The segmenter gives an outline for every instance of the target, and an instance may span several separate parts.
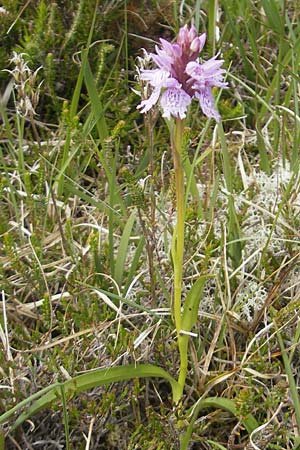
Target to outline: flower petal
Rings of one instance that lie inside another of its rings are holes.
[[[195,92],[195,97],[199,98],[201,108],[204,114],[208,117],[214,118],[218,123],[220,120],[220,116],[215,106],[214,98],[210,86]]]
[[[216,60],[213,58],[203,64],[198,63],[193,61],[188,63],[186,67],[186,72],[191,78],[190,85],[192,80],[196,83],[192,86],[194,90],[206,88],[204,87],[208,86],[213,87],[213,86],[226,88],[228,83],[223,81],[223,74],[227,71],[224,69],[219,69],[223,62],[222,60]]]
[[[160,37],[160,41],[162,46],[162,51],[166,52],[166,54],[172,58],[180,58],[182,55],[182,50],[181,46],[175,43],[175,44],[170,43],[164,39]]]
[[[197,36],[197,31],[194,25],[192,25],[188,33],[188,38],[189,42],[192,42]]]
[[[179,117],[182,119],[186,117],[187,108],[191,102],[191,98],[183,89],[169,88],[162,95],[160,102],[160,104],[163,110],[163,117],[170,119],[171,115],[175,117]]]
[[[161,87],[168,78],[169,78],[170,74],[168,71],[161,69],[155,69],[153,70],[142,70],[141,73],[140,78],[145,81],[147,81],[154,87]]]
[[[160,68],[165,69],[170,71],[174,60],[173,56],[168,54],[164,49],[160,49],[157,45],[155,48],[156,50],[156,54],[152,53],[151,52],[151,56],[154,61]]]
[[[207,61],[202,64],[201,67],[204,72],[209,73],[214,72],[219,69],[222,65],[224,61],[225,60],[216,60],[217,56],[214,56]]]
[[[142,101],[137,107],[137,109],[141,109],[140,113],[145,113],[149,111],[157,102],[159,98],[161,89],[159,88],[155,88],[149,98]]]
[[[167,79],[163,82],[163,87],[168,88],[174,88],[179,89],[183,86],[178,82],[178,80],[172,77],[171,77]]]
[[[181,27],[179,30],[177,38],[177,42],[180,46],[184,45],[185,41],[186,43],[188,39],[189,30],[187,25],[184,25],[184,27]]]
[[[200,47],[199,52],[201,52],[205,44],[206,40],[206,33],[204,33],[199,36],[200,43]]]

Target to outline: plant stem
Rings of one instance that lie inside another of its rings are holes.
[[[184,177],[182,161],[182,149],[183,127],[183,121],[180,119],[176,119],[176,124],[171,137],[171,142],[173,155],[176,191],[176,225],[174,231],[172,247],[172,253],[174,269],[174,302],[173,304],[174,318],[176,329],[178,336],[181,329],[181,304],[182,282],[182,274],[184,242],[184,220],[185,214],[184,191]]]
[[[153,130],[154,126],[153,121],[153,117],[152,112],[149,112],[148,117],[147,126],[147,130],[149,145],[149,162],[150,184],[150,214],[149,233],[148,238],[146,235],[146,247],[148,255],[149,267],[149,271],[151,286],[151,292],[152,304],[154,308],[157,307],[156,290],[156,278],[154,261],[155,243],[155,237],[156,219],[155,215],[156,209],[156,203],[154,181],[154,151]]]
[[[182,328],[181,324],[182,320],[181,308],[182,298],[183,259],[184,247],[184,231],[185,209],[184,168],[183,170],[182,152],[183,132],[184,122],[180,119],[176,119],[175,129],[171,135],[171,140],[174,164],[176,192],[176,225],[174,231],[172,246],[172,251],[174,270],[174,301],[173,305],[174,319],[176,328],[180,358],[180,369],[178,383],[180,386],[182,396],[187,373],[187,367],[188,361],[187,354],[188,336],[181,336],[180,333]]]
[[[188,364],[188,350],[189,336],[185,335],[179,335],[178,338],[178,345],[180,357],[180,367],[179,372],[178,383],[181,389],[181,395],[182,395],[184,388],[187,374]]]

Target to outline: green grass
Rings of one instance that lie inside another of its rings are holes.
[[[298,387],[300,275],[299,81],[300,47],[299,1],[257,0],[116,2],[76,1],[50,3],[37,0],[28,3],[5,0],[0,58],[2,69],[14,69],[9,63],[13,50],[21,51],[33,72],[40,66],[34,89],[41,83],[37,115],[23,119],[16,112],[17,93],[4,94],[12,75],[1,71],[0,178],[0,351],[0,449],[55,448],[107,450],[255,448],[296,450],[299,446],[300,412]],[[156,112],[145,118],[135,109],[140,100],[133,90],[139,90],[135,66],[143,46],[150,52],[161,35],[171,40],[180,26],[192,22],[209,36],[202,55],[205,60],[220,50],[228,72],[229,88],[217,94],[222,126],[204,118],[196,102],[191,107],[184,136],[187,147],[184,157],[186,184],[185,242],[183,272],[184,319],[188,352],[188,374],[185,392],[180,404],[175,406],[179,361],[171,309],[173,269],[171,251],[175,214],[175,183],[167,123]]]

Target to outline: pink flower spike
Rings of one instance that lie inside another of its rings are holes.
[[[200,65],[198,57],[204,46],[206,39],[205,32],[198,36],[195,26],[189,27],[186,25],[180,29],[175,43],[171,43],[164,39],[160,38],[160,45],[155,46],[156,52],[150,55],[155,67],[151,70],[140,70],[140,78],[150,85],[152,92],[148,99],[143,99],[138,108],[143,114],[159,103],[163,111],[163,117],[170,119],[171,116],[183,119],[186,115],[187,109],[193,98],[198,99],[203,112],[206,116],[215,118],[216,121],[220,120],[220,116],[215,106],[212,91],[212,87],[217,87],[226,88],[227,84],[224,80],[224,76],[225,70],[221,68],[224,60],[218,60],[216,55]]]

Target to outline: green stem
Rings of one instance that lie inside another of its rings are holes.
[[[179,372],[178,383],[181,389],[181,395],[182,395],[184,388],[187,375],[188,363],[188,350],[189,336],[187,335],[179,335],[178,338],[178,345],[180,357],[180,367]]]
[[[174,164],[176,191],[176,211],[177,215],[173,238],[172,251],[174,270],[174,301],[173,305],[174,319],[176,328],[180,358],[180,370],[178,382],[182,393],[184,388],[187,372],[188,359],[187,356],[187,350],[188,336],[181,336],[180,334],[182,327],[182,316],[181,312],[182,294],[183,263],[184,241],[185,200],[184,175],[182,156],[182,147],[184,122],[180,119],[176,119],[175,129],[173,131],[171,140]]]
[[[215,54],[216,34],[216,23],[218,4],[218,0],[210,0],[208,3],[208,9],[209,7],[208,16],[208,36],[209,42],[212,48],[212,52],[213,56]]]
[[[176,225],[174,230],[172,254],[174,269],[174,301],[173,305],[174,313],[174,317],[177,334],[178,336],[181,329],[181,304],[183,261],[184,239],[184,221],[185,213],[184,190],[184,175],[182,161],[182,149],[183,127],[183,121],[180,119],[176,119],[175,131],[172,134],[172,138],[171,140],[174,164],[176,192],[176,211],[177,215],[176,220]]]

